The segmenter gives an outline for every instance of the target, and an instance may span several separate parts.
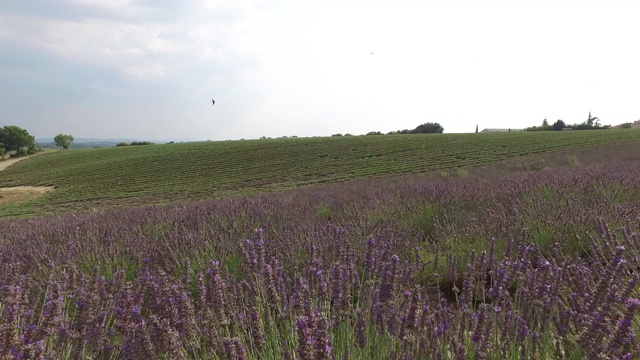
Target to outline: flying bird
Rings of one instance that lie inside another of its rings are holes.
[[[212,105],[216,104],[215,103],[215,100],[212,99]]]

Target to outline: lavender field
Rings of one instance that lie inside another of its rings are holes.
[[[522,173],[456,177],[445,181],[408,176],[395,179],[373,179],[268,195],[159,207],[107,210],[91,214],[0,220],[0,358],[33,359],[534,359],[634,359],[640,354],[639,334],[640,276],[640,161],[589,166],[575,166]]]

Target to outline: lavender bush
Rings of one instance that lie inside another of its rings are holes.
[[[406,176],[394,181],[380,179],[265,196],[210,202],[121,210],[106,210],[101,213],[0,221],[0,358],[85,358],[344,359],[506,359],[558,359],[573,358],[630,359],[640,351],[636,333],[639,324],[640,183],[640,164],[629,163],[518,174],[426,182]]]

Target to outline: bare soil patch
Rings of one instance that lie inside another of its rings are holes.
[[[55,189],[54,187],[40,186],[16,186],[14,187],[10,187],[0,188],[0,205],[13,204],[35,199]],[[18,162],[43,153],[42,152],[29,156],[23,157],[1,161],[0,162],[0,171],[4,170],[10,166]]]
[[[42,196],[47,193],[54,190],[54,187],[36,186],[18,186],[12,187],[0,188],[0,205],[13,204],[26,201],[35,199]]]

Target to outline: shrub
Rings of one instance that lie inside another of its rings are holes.
[[[16,157],[26,156],[30,154],[29,148],[27,147],[21,147],[17,149],[16,153]]]
[[[439,123],[435,123],[430,122],[423,124],[422,124],[417,127],[413,130],[410,132],[414,134],[429,133],[441,133],[445,130],[444,129]]]
[[[139,142],[132,142],[131,141],[130,146],[134,146],[149,145],[153,145],[154,143],[146,141],[141,141]]]

